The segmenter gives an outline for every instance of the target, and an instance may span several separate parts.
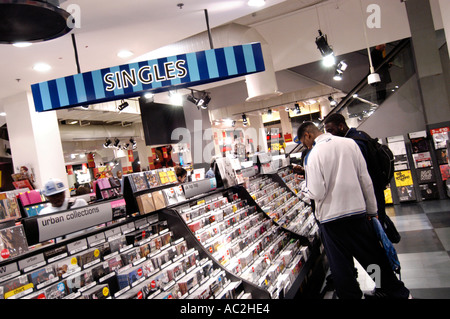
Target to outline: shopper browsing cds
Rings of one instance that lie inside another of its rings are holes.
[[[66,197],[66,192],[67,188],[61,180],[57,179],[51,179],[47,181],[44,187],[43,192],[50,204],[44,208],[40,211],[39,215],[42,215],[79,207],[85,206],[89,204],[83,199],[78,198],[73,201]]]
[[[176,168],[175,166],[175,171],[177,178],[179,184],[183,184],[186,180],[187,176],[187,171],[183,168],[181,166],[177,166]]]
[[[315,201],[315,216],[318,222],[321,237],[329,262],[338,299],[361,299],[363,294],[354,275],[353,257],[366,269],[370,266],[377,265],[380,270],[380,284],[377,290],[377,296],[392,298],[409,298],[409,291],[393,272],[383,249],[380,245],[375,232],[369,219],[377,215],[377,206],[371,179],[363,156],[357,144],[351,139],[345,138],[322,132],[311,122],[305,122],[299,128],[297,133],[300,140],[310,151],[304,160],[306,179],[306,185],[301,189],[304,194]]]

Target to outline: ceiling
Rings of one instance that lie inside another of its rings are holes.
[[[2,72],[0,79],[0,113],[2,109],[2,99],[30,89],[31,84],[66,76],[76,74],[77,68],[71,34],[75,36],[81,73],[127,63],[158,49],[206,31],[205,8],[208,11],[210,29],[233,22],[252,27],[257,26],[261,32],[273,28],[273,33],[266,37],[277,67],[277,78],[282,70],[298,75],[299,83],[307,78],[316,84],[322,85],[329,90],[331,85],[314,72],[314,61],[321,59],[313,40],[317,33],[317,15],[314,9],[323,6],[321,17],[336,18],[321,26],[332,38],[335,45],[335,52],[342,54],[359,51],[364,45],[360,35],[351,34],[356,27],[349,25],[355,19],[346,15],[355,13],[352,8],[352,0],[266,0],[266,5],[261,8],[248,7],[247,0],[130,0],[126,1],[96,0],[61,0],[61,7],[72,13],[79,23],[68,35],[49,41],[37,43],[25,48],[18,48],[11,45],[0,44],[0,68]],[[80,120],[84,125],[101,123],[122,126],[141,121],[138,107],[129,107],[119,114],[114,108],[120,101],[98,105],[91,105],[88,111],[79,107],[56,111],[59,121]],[[299,48],[304,49],[299,53],[307,59],[301,64],[305,67],[297,67],[298,63],[291,63],[290,58]],[[52,67],[50,71],[40,73],[33,70],[33,64],[43,61]],[[393,12],[400,5],[392,0],[372,0],[385,3],[386,12]],[[284,47],[285,40],[290,38],[290,25],[295,36],[286,50],[280,54],[280,48]],[[132,51],[134,55],[126,59],[118,57],[117,53],[124,49]],[[300,87],[304,83],[298,84],[294,76],[288,74],[291,88]],[[222,87],[230,82],[224,81],[208,84],[208,89]],[[401,28],[391,28],[400,29],[399,34],[388,35],[395,38],[402,38],[408,31]],[[294,13],[307,11],[304,21],[299,21]],[[335,29],[353,30],[341,35]],[[240,81],[245,88],[244,77],[232,81]],[[358,42],[356,46],[349,44],[348,40],[355,42],[356,37]],[[382,35],[387,33],[383,30],[372,30]],[[405,24],[404,19],[398,19],[401,26]],[[361,60],[365,60],[365,56],[357,56]],[[345,88],[335,88],[339,91],[345,91]],[[294,32],[299,26],[301,32]]]
[[[241,24],[250,24],[271,18],[325,1],[326,0],[267,0],[264,8],[249,7],[246,0],[127,0],[126,5],[121,1],[99,0],[61,0],[61,7],[77,18],[78,23],[71,32],[75,37],[81,72],[89,71],[126,63],[132,59],[140,56],[159,48],[207,30],[204,10],[207,9],[210,29],[236,20]],[[71,35],[69,34],[50,41],[35,43],[31,47],[20,48],[0,43],[0,68],[2,72],[0,79],[0,99],[28,90],[32,84],[78,73]],[[33,65],[41,62],[49,64],[52,69],[46,72],[33,71]],[[89,113],[92,120],[103,120],[108,115],[104,112]],[[126,59],[118,57],[117,53],[122,50],[132,51],[134,55]],[[58,118],[67,120],[67,114],[74,117],[75,113],[58,111]],[[110,114],[112,121],[127,115]]]

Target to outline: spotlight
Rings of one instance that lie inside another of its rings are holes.
[[[345,72],[345,70],[346,70],[348,66],[346,62],[342,61],[341,60],[337,66],[337,69],[342,70],[340,71]]]
[[[337,104],[337,103],[333,98],[332,96],[329,96],[328,99],[330,103],[331,106],[336,106]]]
[[[82,105],[81,107],[84,109],[89,109],[89,105]]]
[[[248,124],[248,122],[247,118],[245,114],[243,114],[242,117],[243,122],[244,126]]]
[[[119,113],[123,111],[125,108],[129,106],[128,102],[127,102],[123,100],[122,100],[120,105],[118,107]]]
[[[119,146],[120,140],[117,138],[115,138],[113,146],[117,148]]]
[[[330,67],[336,64],[336,60],[333,53],[324,57],[323,56],[322,64],[326,67]]]
[[[121,147],[123,148],[121,149],[127,150],[130,144],[128,143],[127,143]]]
[[[285,109],[286,112],[289,112],[290,110],[289,106],[288,108],[287,106]]]
[[[169,95],[171,103],[171,104],[179,106],[182,106],[183,102],[182,97],[178,92],[169,91]]]
[[[209,103],[211,99],[210,95],[206,92],[204,92],[202,98],[199,99],[197,103],[196,102],[197,107],[201,107],[203,109],[207,109]]]
[[[107,138],[105,141],[104,145],[103,143],[104,148],[108,148],[111,144],[112,143],[110,139]]]
[[[301,114],[300,105],[297,103],[295,103],[295,114]]]
[[[196,105],[197,105],[197,104],[199,100],[199,99],[194,96],[194,94],[193,90],[191,90],[191,94],[187,96],[187,100],[192,103]]]
[[[341,81],[343,77],[342,76],[342,72],[340,70],[336,70],[335,73],[334,77],[332,78],[336,81]]]
[[[232,123],[232,127],[235,127],[236,123],[237,122],[233,120]]]
[[[135,149],[137,145],[135,140],[133,138],[129,138],[131,139],[129,140],[132,146],[133,151]]]
[[[335,64],[335,60],[334,56],[333,51],[329,45],[327,40],[327,36],[322,34],[321,30],[318,30],[319,34],[318,38],[317,36],[315,42],[321,54],[324,59],[324,65],[330,66]]]

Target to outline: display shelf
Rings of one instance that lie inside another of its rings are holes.
[[[33,299],[45,298],[50,299],[89,299],[112,298],[122,299],[129,298],[139,299],[146,298],[210,298],[214,297],[229,298],[236,297],[242,289],[239,281],[232,278],[203,253],[190,245],[191,241],[179,236],[176,226],[171,227],[170,215],[160,212],[146,216],[141,216],[112,225],[87,236],[80,236],[76,239],[35,250],[0,263],[3,270],[0,276],[0,297],[7,299],[16,299],[20,298]]]
[[[229,189],[222,195],[205,198],[200,204],[179,206],[174,209],[185,226],[201,245],[206,252],[227,270],[247,284],[266,292],[272,298],[278,298],[285,295],[289,291],[298,289],[299,283],[294,284],[302,266],[308,257],[309,241],[283,229],[277,225],[253,203],[247,202],[250,196],[244,187],[236,186]]]

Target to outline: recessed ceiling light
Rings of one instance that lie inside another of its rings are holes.
[[[123,58],[127,58],[132,56],[135,54],[131,51],[127,50],[122,50],[117,53],[117,55],[118,57]]]
[[[0,112],[0,116],[6,116],[6,113],[4,112]]]
[[[30,42],[17,42],[12,44],[14,45],[13,46],[21,48],[28,47],[32,45],[32,43]]]
[[[45,63],[38,63],[33,66],[33,68],[34,70],[40,72],[45,72],[50,70],[51,68],[51,66]]]
[[[265,0],[249,0],[248,2],[248,6],[256,7],[260,7],[265,5]]]
[[[72,125],[74,124],[77,124],[79,122],[76,120],[74,120],[67,123]]]

